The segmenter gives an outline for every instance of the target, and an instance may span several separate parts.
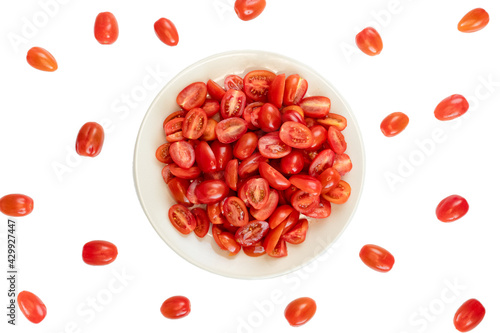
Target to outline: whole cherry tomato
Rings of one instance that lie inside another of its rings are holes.
[[[464,96],[458,94],[454,94],[446,98],[439,103],[435,109],[434,113],[435,117],[439,120],[444,121],[452,120],[463,115],[469,108],[469,104],[467,100]]]
[[[40,323],[45,317],[47,313],[47,310],[45,305],[38,296],[28,291],[23,291],[18,294],[17,299],[20,310],[29,321],[36,324]]]
[[[187,297],[183,296],[173,296],[164,301],[161,306],[160,310],[163,316],[170,319],[177,319],[182,318],[186,316],[190,313],[191,309],[190,301]]]
[[[462,304],[455,314],[454,319],[454,325],[458,331],[463,332],[467,332],[475,328],[483,319],[485,315],[485,309],[483,305],[479,301],[475,299],[470,299]]]
[[[470,33],[478,31],[484,28],[489,22],[489,16],[488,12],[481,8],[476,8],[467,13],[460,21],[458,24],[458,31],[466,33]]]
[[[381,247],[376,245],[370,244],[363,246],[359,254],[362,261],[369,267],[379,272],[387,272],[391,270],[394,264],[395,260],[393,256],[390,252],[385,249]]]
[[[402,132],[407,126],[409,122],[409,117],[405,114],[401,112],[395,112],[390,114],[386,117],[384,119],[381,123],[380,128],[383,134],[387,137],[392,137]]]
[[[108,12],[103,12],[98,14],[95,21],[94,30],[94,35],[96,39],[99,43],[104,45],[109,44],[113,44],[117,40],[119,33],[118,25],[117,21],[115,17],[112,13]]]
[[[381,38],[379,34],[375,29],[371,27],[367,27],[359,33],[356,36],[355,40],[358,47],[361,51],[370,56],[374,56],[380,54],[383,48],[383,43]]]
[[[27,56],[27,61],[29,65],[36,69],[43,71],[53,72],[58,69],[57,63],[54,57],[46,50],[40,47],[33,47],[28,51]]]
[[[16,217],[25,216],[31,213],[33,209],[34,204],[33,199],[28,196],[21,194],[11,194],[3,196],[0,200],[0,212],[8,216]]]
[[[99,124],[95,122],[88,122],[83,125],[78,134],[76,142],[76,151],[79,155],[83,156],[94,157],[98,156],[102,149],[104,141],[104,131],[103,127]]]
[[[237,15],[241,20],[246,21],[252,20],[261,14],[265,8],[266,4],[266,0],[236,0],[234,6],[235,11]]]
[[[174,24],[169,19],[161,18],[155,22],[154,27],[155,32],[158,38],[165,44],[170,46],[174,46],[178,44],[179,40],[179,36],[176,28]]]
[[[468,211],[469,207],[468,203],[466,199],[458,195],[451,195],[442,200],[438,205],[436,209],[436,215],[439,220],[443,222],[452,222],[464,216]]]
[[[316,302],[312,298],[306,297],[301,297],[289,303],[285,309],[285,317],[291,326],[297,327],[303,325],[309,321],[315,314],[317,309]]]
[[[117,247],[113,243],[106,241],[98,240],[87,242],[83,247],[82,254],[83,261],[89,265],[94,265],[98,266],[107,265],[113,262],[116,258],[118,254]]]

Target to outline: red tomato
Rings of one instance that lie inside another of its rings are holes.
[[[31,322],[37,324],[41,322],[45,317],[47,313],[47,310],[45,305],[39,297],[32,293],[28,291],[23,291],[18,294],[17,299],[18,304],[21,311],[26,318]]]
[[[379,246],[370,244],[363,246],[359,254],[362,261],[369,267],[379,272],[387,272],[391,270],[394,264],[395,260],[392,254],[385,249]]]
[[[330,149],[326,149],[322,151],[314,158],[309,167],[309,175],[313,177],[317,177],[327,169],[331,167],[332,167],[333,163],[334,163],[335,153]]]
[[[212,204],[220,201],[228,196],[229,190],[228,186],[224,181],[220,180],[206,180],[197,186],[195,190],[195,194],[200,202],[204,204]]]
[[[164,166],[162,170],[162,177],[164,180],[164,182],[168,184],[169,181],[174,178],[174,176],[171,172],[170,169],[170,165],[168,164]]]
[[[223,119],[234,117],[241,117],[245,108],[246,104],[246,95],[242,91],[231,89],[229,89],[224,95],[221,101],[220,113]]]
[[[291,203],[294,209],[301,213],[305,213],[318,206],[320,201],[319,195],[314,195],[310,193],[303,191],[299,190],[294,193],[291,198]]]
[[[262,106],[260,111],[258,115],[258,120],[259,126],[263,131],[268,132],[273,132],[278,130],[281,124],[281,114],[277,107],[270,103],[267,103]]]
[[[200,176],[201,172],[200,168],[197,166],[193,166],[189,168],[186,169],[179,166],[175,164],[171,164],[170,167],[170,172],[175,176],[179,178],[191,180],[196,178]]]
[[[184,110],[188,111],[194,108],[198,108],[202,106],[206,99],[207,91],[207,87],[205,83],[201,82],[192,83],[183,89],[178,95],[176,99],[177,104]]]
[[[191,311],[191,307],[189,299],[183,296],[173,296],[164,301],[161,306],[160,310],[163,316],[169,319],[177,319],[182,318],[188,315]]]
[[[345,129],[347,126],[347,122],[346,118],[340,115],[333,113],[328,113],[325,117],[325,118],[315,120],[320,124],[321,124],[325,126],[334,126],[337,130],[341,131]]]
[[[380,128],[383,134],[387,137],[392,137],[402,132],[407,126],[409,122],[409,117],[405,114],[401,112],[395,112],[390,114],[386,117],[384,119],[381,123]]]
[[[225,119],[219,122],[216,127],[216,133],[218,140],[222,143],[231,143],[236,141],[242,137],[246,132],[248,128],[248,124],[245,120],[240,118],[233,117],[231,118]]]
[[[222,232],[218,237],[221,244],[225,249],[226,250],[230,252],[230,256],[236,255],[241,249],[241,245],[237,243],[233,234],[229,232]]]
[[[239,159],[243,160],[247,158],[253,154],[257,146],[258,138],[256,134],[252,132],[247,132],[237,141],[233,149],[233,155]]]
[[[184,117],[185,113],[185,111],[183,110],[178,110],[180,111],[176,111],[168,115],[165,119],[163,123],[163,127],[165,128],[166,123],[173,119],[180,118]]]
[[[252,71],[246,74],[244,78],[244,91],[248,98],[252,100],[262,102],[266,102],[269,89],[272,83],[276,76],[275,74],[269,71],[263,70],[255,70],[257,71]],[[245,0],[250,1],[252,0]]]
[[[314,177],[306,175],[295,175],[291,177],[290,176],[289,181],[290,183],[295,186],[301,190],[314,195],[319,195],[322,191],[322,187],[321,182]]]
[[[212,141],[216,139],[217,138],[216,135],[215,129],[217,125],[217,121],[214,121],[216,120],[210,118],[210,119],[207,120],[207,126],[203,134],[200,138],[200,140],[207,141]]]
[[[266,236],[269,231],[269,224],[265,221],[260,221],[256,220],[251,222],[248,224],[239,228],[235,234],[235,238],[238,243],[246,247],[254,245]]]
[[[280,164],[280,168],[283,173],[287,175],[296,174],[300,173],[303,169],[305,164],[304,157],[303,153],[299,150],[294,149],[290,154],[282,158]]]
[[[221,102],[222,98],[226,92],[221,86],[212,80],[210,79],[207,83],[207,90],[209,95],[214,99]]]
[[[278,159],[284,157],[292,152],[292,148],[288,145],[283,142],[278,132],[273,132],[265,135],[261,137],[258,141],[258,145],[259,151],[261,155],[267,158]]]
[[[286,233],[294,227],[299,221],[300,214],[298,211],[294,210],[291,213],[282,223],[285,224],[285,227],[282,234],[284,234]]]
[[[247,246],[242,246],[244,253],[249,256],[254,257],[258,257],[266,254],[266,252],[262,241],[258,241],[255,245],[250,246],[246,247]]]
[[[227,250],[222,244],[219,238],[220,235],[223,231],[222,227],[218,225],[213,224],[212,227],[212,235],[214,240],[219,247],[219,248],[223,250]]]
[[[300,108],[300,107],[294,105],[284,108],[282,111],[282,122],[292,121],[306,125],[306,123],[304,119],[303,114],[296,110],[291,108],[291,107],[295,107]]]
[[[217,203],[207,205],[207,214],[210,221],[215,225],[219,224],[223,224],[227,222],[225,216],[223,216],[221,208],[221,202],[215,202]]]
[[[207,115],[203,109],[199,108],[192,108],[186,115],[183,122],[182,129],[182,133],[185,138],[192,139],[196,139],[200,138],[203,134],[207,126],[207,119],[208,121]]]
[[[318,180],[321,182],[322,188],[322,189],[321,193],[325,193],[329,191],[333,188],[337,186],[337,185],[341,179],[341,175],[340,174],[334,167],[331,167],[326,169],[318,176]]]
[[[79,155],[83,156],[94,157],[98,156],[102,149],[104,141],[104,131],[103,127],[99,124],[94,122],[88,122],[83,125],[78,134],[76,141],[76,151]]]
[[[235,191],[237,190],[238,174],[238,160],[236,159],[232,159],[234,160],[229,161],[226,167],[224,174],[225,180],[229,188]]]
[[[191,211],[195,218],[196,222],[196,228],[195,226],[194,232],[197,236],[201,238],[205,237],[209,230],[210,226],[210,222],[208,218],[207,214],[205,210],[201,208],[195,208],[191,210]]]
[[[257,220],[259,220],[263,221],[270,217],[278,205],[279,201],[279,195],[277,191],[273,189],[270,189],[268,201],[264,207],[260,209],[255,209],[254,207],[250,207],[250,212],[253,217]]]
[[[268,182],[263,178],[256,178],[248,181],[245,185],[243,191],[250,205],[257,210],[262,209],[266,205],[269,198],[269,193],[270,191]]]
[[[116,258],[118,254],[117,247],[113,243],[106,241],[98,240],[87,242],[83,247],[82,254],[83,261],[89,265],[95,265],[99,266],[103,265],[107,265],[113,262]]]
[[[166,136],[166,140],[169,142],[174,142],[184,140],[184,137],[182,133],[182,128],[184,121],[185,117],[179,117],[171,119],[164,124],[164,131]]]
[[[274,229],[287,219],[288,217],[294,210],[291,206],[287,205],[283,205],[279,207],[272,213],[272,214],[269,219],[270,229]]]
[[[171,144],[169,151],[171,157],[175,164],[182,168],[187,169],[193,166],[195,162],[195,152],[193,148],[190,144],[185,141],[178,141]]]
[[[202,170],[200,171],[207,173],[216,171],[217,167],[216,158],[212,149],[206,141],[202,141],[195,147],[195,159],[199,168]]]
[[[211,117],[218,113],[220,109],[220,102],[214,99],[206,99],[204,103],[201,108],[204,110],[207,116],[207,117]]]
[[[478,31],[484,28],[489,22],[489,15],[484,9],[480,8],[476,8],[467,13],[460,21],[458,24],[458,31],[466,33],[470,33]]]
[[[196,220],[193,214],[184,206],[180,204],[176,204],[171,206],[168,213],[169,219],[172,224],[180,233],[184,234],[188,234],[196,228]]]
[[[240,19],[244,21],[248,21],[254,19],[262,13],[265,8],[266,4],[266,0],[236,0],[234,5],[234,9],[237,15]]]
[[[249,177],[258,171],[260,162],[267,162],[267,159],[259,153],[254,153],[249,157],[241,162],[238,169],[238,174],[242,179],[245,178]]]
[[[224,143],[218,142],[220,141],[215,140],[211,145],[212,150],[215,156],[216,162],[216,170],[218,171],[225,170],[226,167],[229,161],[233,158],[232,149],[231,145]]]
[[[33,199],[28,196],[21,194],[11,194],[3,196],[0,200],[0,212],[8,216],[17,217],[25,216],[31,213],[33,209],[34,204]]]
[[[308,81],[296,74],[288,76],[285,82],[285,87],[283,103],[288,106],[293,105],[299,104],[302,99],[306,93],[308,88]]]
[[[305,219],[301,219],[296,225],[287,232],[283,234],[282,239],[291,244],[300,244],[304,242],[305,240],[308,229],[309,224],[307,220]]]
[[[346,182],[342,180],[340,180],[336,186],[331,188],[328,192],[322,194],[322,197],[329,201],[330,202],[336,204],[342,204],[346,202],[347,202],[351,192],[351,188],[349,184]]]
[[[359,33],[356,36],[355,40],[358,47],[362,52],[370,56],[374,56],[380,54],[383,48],[383,43],[381,38],[379,34],[375,29],[371,27],[367,27]]]
[[[469,108],[469,104],[465,97],[459,94],[455,94],[446,98],[438,104],[434,112],[435,117],[439,120],[444,121],[452,120],[463,115]]]
[[[457,330],[461,332],[467,332],[473,329],[480,324],[483,319],[485,315],[485,309],[483,305],[479,301],[475,299],[470,299],[463,303],[460,307],[456,312],[454,318],[454,325]]]
[[[232,74],[227,76],[226,77],[224,81],[224,86],[226,91],[232,89],[240,91],[242,91],[244,85],[243,80],[240,76]]]
[[[330,126],[328,130],[328,135],[327,137],[328,143],[332,149],[336,154],[342,154],[346,151],[347,145],[343,134],[333,126]]]
[[[285,239],[280,238],[277,244],[272,251],[271,251],[267,254],[272,257],[278,258],[287,256],[287,246],[285,241],[283,240]]]
[[[327,131],[323,126],[319,125],[315,125],[311,127],[310,128],[313,139],[313,144],[307,149],[310,150],[319,150],[327,140]]]
[[[58,66],[56,61],[52,54],[46,50],[40,47],[33,47],[28,51],[27,56],[27,61],[29,65],[36,69],[43,71],[53,72],[57,70]]]
[[[352,163],[350,157],[346,154],[341,154],[335,156],[334,162],[332,167],[336,169],[340,174],[342,176],[351,171],[352,167]]]
[[[276,247],[280,239],[285,226],[285,225],[286,224],[282,223],[275,228],[270,230],[267,235],[264,239],[263,245],[265,249],[268,254],[272,253]]]
[[[188,189],[190,185],[188,180],[180,178],[175,177],[173,178],[167,182],[167,184],[172,195],[174,199],[178,204],[182,204],[186,206],[192,206],[192,205],[191,201],[187,198]]]
[[[200,204],[200,203],[197,196],[196,197],[195,191],[196,187],[204,180],[203,177],[199,177],[195,179],[189,184],[189,185],[185,194],[185,195],[190,202],[195,205]],[[192,212],[194,213],[193,209]],[[178,202],[181,203],[183,202]]]
[[[238,197],[233,196],[227,198],[223,203],[222,211],[227,220],[230,224],[234,226],[241,227],[247,225],[249,220],[249,214],[244,202]]]
[[[309,128],[302,124],[290,121],[286,121],[288,122],[283,123],[281,127],[279,132],[279,136],[282,141],[289,146],[294,148],[303,149],[310,148],[313,143],[313,139],[312,134]]]
[[[170,143],[164,143],[158,147],[156,151],[155,156],[159,162],[166,164],[167,163],[172,162],[172,159],[170,158],[169,151]]]
[[[258,114],[262,105],[264,105],[264,103],[260,102],[255,102],[247,105],[243,113],[243,117],[248,124],[248,129],[253,130],[257,130],[258,128]],[[256,114],[254,116],[254,110]]]
[[[97,15],[95,22],[94,29],[94,35],[96,39],[99,43],[104,45],[109,44],[113,44],[117,39],[119,34],[119,30],[117,21],[115,17],[112,13],[108,12],[102,12]]]
[[[154,29],[157,36],[163,43],[170,46],[174,46],[178,44],[179,40],[179,36],[176,28],[174,24],[169,19],[161,18],[154,23]]]
[[[439,220],[443,222],[452,222],[457,220],[464,216],[468,212],[469,208],[468,203],[466,199],[458,195],[451,195],[442,200],[438,205],[436,209],[436,215]]]
[[[305,117],[316,118],[323,118],[327,116],[330,110],[331,106],[331,102],[328,97],[320,96],[313,96],[302,99],[299,104],[304,113]]]
[[[276,76],[271,85],[269,89],[269,94],[268,99],[270,104],[271,102],[275,107],[279,108],[278,109],[282,107],[284,94],[285,84],[285,74],[281,74]]]
[[[315,207],[310,210],[303,213],[306,216],[313,218],[321,219],[329,217],[331,214],[331,203],[322,197],[320,197],[319,205]]]
[[[261,176],[267,180],[270,186],[278,190],[284,190],[288,188],[291,184],[289,180],[284,177],[281,173],[267,163],[261,162],[259,165],[259,172]]]
[[[308,297],[303,297],[294,300],[288,304],[285,310],[285,317],[291,326],[297,327],[303,325],[309,321],[315,314],[317,309],[316,302],[312,299]]]

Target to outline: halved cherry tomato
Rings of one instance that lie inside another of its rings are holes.
[[[313,218],[321,219],[329,217],[331,214],[331,203],[322,197],[320,197],[320,201],[318,205],[318,206],[315,207],[308,211],[303,213],[306,216]]]
[[[259,126],[263,131],[268,132],[273,132],[278,130],[281,124],[281,114],[277,107],[270,103],[266,103],[262,106],[258,116],[258,120]]]
[[[233,256],[237,254],[241,249],[241,245],[237,243],[233,234],[229,232],[222,232],[218,237],[221,244],[226,250],[230,252],[229,256]]]
[[[166,140],[171,143],[172,142],[180,141],[184,140],[184,137],[182,133],[182,128],[185,117],[178,117],[172,119],[168,121],[164,124],[164,129],[166,137]]]
[[[281,173],[267,163],[261,162],[259,165],[259,172],[261,176],[267,180],[270,186],[278,190],[284,190],[288,188],[291,184],[289,180],[284,177]]]
[[[225,119],[219,122],[216,127],[216,133],[218,140],[222,143],[231,143],[236,141],[242,137],[246,132],[248,128],[248,124],[244,119],[240,118],[233,117],[231,118]]]
[[[175,163],[180,167],[186,169],[192,167],[195,161],[195,152],[193,148],[190,144],[185,141],[178,141],[171,144],[169,150],[170,155]]]
[[[214,99],[221,102],[222,98],[226,92],[221,86],[214,81],[210,79],[207,83],[207,90],[209,95]]]
[[[186,206],[192,206],[192,202],[188,199],[187,194],[190,185],[188,180],[176,177],[175,177],[170,180],[169,180],[167,184],[171,193],[174,198],[174,199],[178,204],[182,204]]]
[[[255,245],[249,246],[242,246],[242,248],[245,254],[252,257],[258,257],[266,254],[266,252],[262,241],[258,241]]]
[[[176,204],[171,206],[168,213],[169,219],[172,224],[177,230],[183,234],[188,234],[196,228],[196,220],[193,214],[184,206],[180,204]]]
[[[192,83],[183,89],[178,95],[176,99],[177,104],[184,110],[188,111],[194,108],[198,108],[202,106],[206,99],[207,91],[207,85],[203,82],[196,82]]]
[[[201,107],[209,118],[213,116],[218,113],[220,109],[220,102],[214,99],[206,99],[202,106]]]
[[[172,160],[169,154],[169,151],[170,143],[164,143],[158,147],[156,151],[155,156],[159,162],[167,164],[166,163],[172,162]]]
[[[286,233],[283,234],[282,238],[287,242],[293,244],[300,244],[304,242],[305,240],[309,225],[307,219],[301,219],[293,228]]]
[[[303,170],[305,163],[304,157],[303,153],[299,150],[294,149],[290,154],[282,158],[280,164],[280,168],[282,172],[286,175],[298,174]]]
[[[320,181],[314,177],[307,175],[295,175],[291,177],[290,176],[289,181],[290,183],[295,186],[301,190],[314,195],[319,195],[322,191],[322,186]]]
[[[198,166],[202,172],[207,173],[216,171],[217,167],[216,158],[214,153],[208,143],[202,140],[195,148],[195,159]]]
[[[435,109],[434,113],[435,117],[439,120],[444,121],[452,120],[463,115],[469,108],[469,104],[467,100],[464,96],[458,94],[454,94],[446,98],[439,103]]]
[[[227,222],[226,218],[225,217],[222,213],[221,206],[221,202],[217,202],[212,204],[207,204],[207,214],[209,219],[214,225],[223,224]]]
[[[333,167],[331,167],[326,169],[318,176],[318,180],[321,182],[322,188],[322,189],[321,193],[325,193],[329,191],[331,189],[337,186],[338,182],[341,180],[341,176],[339,172]]]
[[[33,47],[27,52],[27,56],[26,58],[29,65],[36,69],[43,71],[53,72],[57,70],[58,68],[57,62],[51,53],[44,49],[40,47]]]
[[[319,195],[314,195],[310,193],[301,190],[298,190],[292,195],[291,199],[291,203],[294,209],[301,213],[305,213],[318,206],[320,201]]]
[[[436,215],[439,220],[443,222],[452,222],[457,220],[464,216],[469,210],[469,205],[466,199],[461,196],[457,195],[451,195],[442,200],[438,205],[436,209]]]
[[[248,129],[251,130],[256,130],[259,128],[258,125],[258,111],[260,111],[260,107],[265,104],[261,102],[254,102],[247,105],[243,113],[243,117],[247,123],[248,125]],[[255,110],[259,110],[256,112],[256,116],[254,116],[254,112]]]
[[[325,170],[331,167],[332,167],[333,163],[334,163],[335,153],[330,149],[326,149],[322,151],[314,158],[309,167],[309,175],[313,177],[317,177]]]
[[[294,74],[287,77],[285,83],[285,89],[283,102],[285,106],[293,105],[297,105],[302,100],[306,93],[308,88],[308,82],[298,74]]]
[[[164,301],[161,306],[160,310],[163,316],[170,319],[177,319],[182,318],[188,315],[191,311],[191,307],[189,299],[183,296],[173,296]]]
[[[267,235],[264,239],[263,245],[267,253],[269,254],[273,252],[277,245],[280,240],[282,233],[286,224],[282,223],[275,228],[270,230]]]
[[[26,318],[32,323],[37,324],[41,322],[46,316],[47,310],[45,305],[39,297],[32,293],[28,291],[23,291],[18,294],[17,299],[18,304],[21,311]]]
[[[409,117],[405,114],[401,112],[394,112],[385,117],[381,123],[380,128],[383,134],[387,137],[392,137],[402,132],[407,126],[409,122]]]
[[[362,261],[369,267],[379,272],[387,272],[391,270],[395,262],[393,255],[385,249],[381,247],[376,245],[370,244],[363,246],[359,254]]]
[[[295,327],[303,325],[306,323],[315,315],[317,307],[315,301],[308,297],[301,297],[289,303],[285,310],[285,317],[290,325]]]
[[[458,24],[458,31],[466,33],[470,33],[478,31],[484,28],[489,22],[489,16],[488,12],[481,8],[476,8],[467,13],[460,21]]]
[[[184,137],[190,139],[196,139],[200,138],[203,134],[206,128],[207,124],[207,116],[204,110],[200,108],[192,108],[186,115],[183,122],[182,128],[182,132]]]
[[[336,204],[341,204],[346,203],[349,198],[351,193],[351,189],[350,185],[346,182],[342,180],[340,180],[338,184],[327,192],[322,194],[322,197],[329,201],[330,202]]]
[[[116,258],[118,254],[117,247],[113,243],[106,241],[98,240],[88,242],[83,246],[82,255],[83,260],[86,264],[98,266],[107,265],[113,262]]]
[[[327,131],[323,126],[319,125],[315,125],[311,127],[310,128],[313,139],[313,144],[307,149],[310,150],[319,150],[327,140]]]
[[[269,219],[269,222],[271,229],[274,229],[287,219],[287,218],[294,210],[291,206],[287,205],[282,205],[277,208],[272,214]]]
[[[224,181],[220,180],[205,180],[195,188],[195,193],[201,203],[206,204],[212,204],[220,201],[228,196],[229,190],[228,186]]]
[[[244,85],[243,80],[240,76],[232,74],[225,77],[224,84],[225,90],[227,91],[231,89],[242,91]]]
[[[185,113],[185,111],[183,110],[178,110],[168,115],[165,119],[163,123],[163,127],[165,128],[166,123],[167,123],[171,120],[176,118],[180,118],[184,117]]]
[[[169,181],[175,177],[171,172],[170,169],[170,165],[168,164],[162,168],[162,177],[164,180],[164,182],[168,184]]]
[[[234,226],[241,227],[248,224],[249,218],[249,214],[244,202],[240,198],[232,196],[224,200],[222,210],[223,213],[229,223]]]
[[[262,162],[267,162],[267,158],[263,156],[259,153],[258,152],[253,154],[249,157],[241,162],[238,168],[238,173],[239,177],[244,178],[250,177],[252,175],[258,171],[259,165]]]
[[[280,74],[275,77],[269,89],[269,92],[268,97],[269,103],[272,103],[275,107],[279,108],[278,109],[282,107],[285,87],[285,74]]]
[[[232,149],[231,145],[215,140],[211,145],[212,150],[215,156],[216,162],[216,170],[218,171],[225,170],[227,163],[233,158]]]
[[[328,134],[327,139],[328,143],[333,151],[337,154],[342,154],[346,151],[347,145],[343,134],[339,130],[332,126],[330,126],[328,130]]]
[[[367,27],[357,34],[355,40],[358,47],[362,52],[370,56],[374,56],[380,54],[383,48],[383,43],[380,35],[375,29],[371,27]]]
[[[235,11],[237,15],[240,19],[244,21],[248,21],[254,19],[262,13],[265,8],[266,4],[266,0],[236,0],[234,6]]]
[[[286,224],[282,234],[284,234],[286,233],[294,227],[299,221],[300,213],[294,209],[290,214],[282,223]]]
[[[224,95],[221,101],[220,106],[220,112],[221,116],[225,119],[233,117],[241,117],[245,108],[246,104],[246,95],[242,91],[231,89],[229,89]]]
[[[301,149],[305,149],[310,147],[313,143],[313,139],[312,134],[309,128],[302,124],[290,121],[286,121],[288,122],[283,123],[280,129],[279,134],[280,139],[286,144],[291,147]]]
[[[97,15],[94,26],[94,35],[96,39],[99,43],[104,45],[109,44],[113,44],[117,40],[119,33],[118,23],[115,17],[112,13],[108,12],[102,12]]]
[[[78,134],[76,141],[76,152],[82,156],[95,157],[99,155],[102,149],[104,141],[104,131],[103,127],[99,124],[95,122],[88,122],[83,125]]]
[[[245,247],[252,246],[256,244],[266,236],[269,231],[269,224],[265,221],[255,220],[246,225],[239,228],[235,234],[235,238],[238,243]]]
[[[485,309],[483,305],[476,299],[469,299],[461,305],[459,309],[456,312],[454,318],[454,325],[457,330],[461,332],[466,332],[470,331],[479,325],[483,319],[485,315]]]
[[[216,139],[217,138],[216,134],[215,129],[217,125],[217,121],[214,121],[216,120],[210,118],[210,119],[207,120],[207,125],[205,130],[203,134],[200,138],[200,140],[207,141],[212,141]]]
[[[259,151],[261,155],[267,158],[277,159],[282,158],[291,153],[293,149],[289,145],[285,144],[281,138],[279,132],[271,132],[261,137],[258,141],[258,145]]]
[[[238,160],[236,159],[232,159],[234,160],[229,161],[226,167],[224,174],[225,180],[230,189],[234,190],[235,191],[237,190],[238,174]]]
[[[277,245],[276,245],[272,251],[267,254],[272,257],[279,258],[287,256],[287,246],[285,241],[283,240],[285,239],[280,238]]]
[[[186,179],[190,180],[199,177],[201,173],[201,169],[197,166],[193,166],[191,167],[186,169],[181,167],[174,163],[170,165],[170,172],[175,176],[179,178]]]
[[[352,167],[352,163],[350,158],[349,155],[345,154],[335,155],[335,159],[333,164],[332,167],[336,169],[340,174],[342,176],[351,171]]]
[[[261,221],[268,219],[274,211],[278,205],[279,201],[279,195],[277,191],[273,189],[270,189],[269,196],[269,197],[266,204],[263,208],[259,209],[255,209],[254,207],[250,207],[250,214],[257,220],[263,220]]]
[[[347,127],[347,122],[346,118],[340,115],[333,113],[328,113],[325,117],[325,118],[315,120],[320,124],[321,124],[325,126],[334,126],[337,130],[342,131]]]
[[[262,209],[266,205],[269,198],[269,193],[270,191],[268,182],[263,178],[256,178],[250,180],[246,183],[244,187],[244,191],[250,205],[256,209]]]
[[[245,75],[244,80],[244,91],[247,96],[252,100],[262,102],[266,102],[269,89],[272,83],[276,76],[275,74],[269,71],[263,70],[257,70],[249,72]]]
[[[292,121],[306,125],[303,115],[303,111],[301,114],[298,110],[291,108],[293,107],[297,107],[295,108],[300,109],[300,107],[293,105],[294,106],[289,106],[283,109],[282,112],[282,122]]]
[[[242,161],[252,155],[257,147],[258,139],[257,135],[253,132],[247,132],[238,140],[234,146],[233,151],[233,155]]]
[[[300,106],[304,113],[305,117],[316,118],[323,118],[327,116],[330,110],[331,106],[331,102],[329,98],[324,96],[310,96],[312,97],[307,97],[303,99],[299,102],[299,106]]]
[[[194,216],[196,220],[196,226],[194,230],[194,232],[197,236],[201,238],[205,237],[209,230],[210,226],[210,222],[207,215],[206,211],[204,209],[197,207],[198,208],[193,208],[191,211]]]
[[[154,27],[155,32],[158,38],[164,43],[169,46],[174,46],[178,44],[179,40],[179,36],[176,28],[173,22],[165,18],[161,18],[155,22]]]
[[[32,198],[26,195],[20,194],[9,194],[0,198],[0,212],[8,216],[17,217],[25,216],[29,214],[33,211],[34,202]]]
[[[204,181],[204,178],[203,177],[199,177],[195,179],[189,184],[189,185],[186,192],[186,196],[187,198],[191,203],[196,205],[200,203],[197,196],[196,197],[195,191],[196,187],[202,182]],[[193,211],[192,211],[193,213],[195,212]]]
[[[222,244],[220,241],[219,237],[220,235],[224,230],[220,224],[213,224],[212,227],[212,235],[214,240],[219,247],[219,248],[223,250],[227,250]],[[210,215],[209,216],[210,218]]]

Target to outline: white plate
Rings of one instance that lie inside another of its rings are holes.
[[[195,63],[181,72],[164,87],[153,102],[146,114],[138,134],[134,157],[134,175],[136,191],[142,206],[150,222],[160,236],[176,253],[193,264],[208,271],[228,277],[252,279],[274,277],[291,272],[307,264],[319,256],[331,246],[347,226],[355,211],[360,197],[364,178],[365,164],[364,150],[358,125],[352,112],[345,101],[331,84],[312,69],[294,60],[278,54],[260,51],[233,51],[212,56]],[[236,74],[242,77],[248,72],[257,69],[265,69],[276,73],[299,74],[308,81],[309,88],[306,96],[321,95],[329,97],[332,102],[332,111],[346,117],[348,125],[343,132],[347,143],[347,153],[352,158],[353,170],[343,178],[351,185],[352,191],[349,201],[342,205],[332,205],[332,215],[327,219],[318,220],[310,219],[310,226],[305,242],[299,245],[288,245],[288,257],[273,258],[266,255],[256,258],[247,256],[242,252],[231,258],[215,244],[210,231],[205,238],[201,239],[192,234],[185,236],[176,231],[168,219],[168,210],[175,202],[161,176],[162,164],[155,159],[156,148],[166,142],[162,124],[167,115],[180,109],[176,102],[176,96],[184,87],[193,82],[200,81],[206,82],[211,79],[222,85],[226,74]]]

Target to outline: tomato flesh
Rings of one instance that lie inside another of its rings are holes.
[[[309,148],[313,143],[313,139],[312,134],[309,128],[302,124],[290,121],[286,121],[288,122],[283,123],[280,129],[279,134],[280,139],[286,144],[291,147],[300,149],[304,149]]]
[[[232,196],[224,200],[222,211],[227,220],[230,224],[234,226],[241,227],[247,225],[249,220],[249,216],[248,211],[244,202],[238,197]]]
[[[265,221],[260,221],[256,220],[251,222],[248,224],[239,228],[235,234],[235,238],[237,242],[243,246],[252,246],[254,245],[266,236],[269,231],[269,224]]]
[[[270,191],[268,182],[263,178],[256,178],[250,180],[245,184],[244,191],[248,200],[249,204],[254,208],[258,210],[263,208],[267,203],[269,196]]]
[[[28,291],[23,291],[18,294],[17,299],[18,304],[21,311],[26,318],[31,322],[35,324],[39,323],[46,317],[47,311],[46,306],[38,296]]]
[[[331,102],[329,98],[324,96],[312,96],[302,99],[299,104],[299,105],[303,111],[306,117],[315,118],[323,118],[327,116],[330,110],[331,106]]]
[[[259,151],[261,155],[267,158],[277,159],[282,158],[286,156],[292,152],[292,148],[288,145],[284,143],[277,132],[273,132],[265,135],[261,137],[258,141],[258,145]]]
[[[364,264],[376,271],[385,273],[390,271],[395,263],[395,259],[391,253],[385,249],[379,246],[371,244],[366,244],[368,245],[363,246],[359,254],[360,257]]]
[[[257,71],[252,71],[246,74],[244,78],[244,91],[247,96],[252,100],[262,102],[266,102],[269,89],[272,83],[276,76],[275,74],[269,71],[263,70],[255,70]],[[244,1],[250,1],[246,0]]]
[[[184,110],[188,111],[194,108],[198,108],[202,106],[206,99],[207,91],[207,85],[203,82],[196,82],[192,83],[183,89],[178,95],[176,99],[177,104]]]
[[[175,164],[182,168],[186,169],[190,168],[194,165],[195,161],[195,153],[194,149],[192,145],[185,141],[178,141],[171,144],[169,150],[170,155]]]
[[[207,126],[208,117],[204,110],[200,108],[194,108],[189,111],[185,116],[182,126],[182,133],[185,138],[190,139],[196,139],[200,138],[203,134]]]
[[[279,201],[279,195],[277,191],[273,189],[270,189],[268,201],[264,207],[260,209],[255,209],[254,207],[250,207],[250,213],[255,219],[260,220],[267,220],[275,210],[278,205]]]
[[[113,262],[116,258],[118,254],[117,247],[113,243],[106,241],[98,240],[87,242],[83,247],[82,254],[83,261],[89,265],[94,265],[98,266],[107,265]]]
[[[285,82],[284,95],[283,103],[287,106],[293,105],[297,105],[302,99],[306,93],[308,88],[308,82],[298,74],[294,74],[287,77]]]
[[[174,199],[178,204],[182,204],[186,206],[192,206],[192,202],[188,199],[187,195],[189,187],[190,187],[189,180],[177,177],[175,177],[167,182],[168,187]]]
[[[319,195],[322,191],[322,186],[320,181],[314,177],[306,175],[295,175],[291,177],[290,176],[289,181],[290,183],[295,186],[301,190],[314,195]]]
[[[246,104],[246,95],[242,91],[231,89],[229,89],[224,95],[221,101],[221,107],[220,112],[221,116],[225,119],[233,117],[241,117],[245,108]]]
[[[196,228],[196,220],[193,214],[184,206],[180,204],[176,204],[171,206],[168,213],[169,219],[172,224],[180,233],[184,234],[188,234]]]
[[[338,204],[342,204],[346,202],[349,198],[351,193],[351,189],[350,185],[346,182],[342,180],[340,180],[335,187],[332,187],[329,191],[322,194],[323,198],[327,200],[332,203]]]
[[[436,215],[439,220],[443,222],[452,222],[457,220],[463,217],[467,213],[469,209],[469,205],[466,199],[461,196],[457,195],[452,195],[443,199],[438,205],[436,209]]]
[[[247,122],[243,119],[234,117],[230,117],[232,118],[225,119],[219,122],[216,127],[215,132],[216,130],[217,139],[222,143],[231,143],[236,141],[239,139],[247,132],[248,126]]]

